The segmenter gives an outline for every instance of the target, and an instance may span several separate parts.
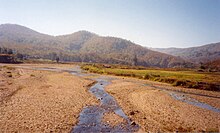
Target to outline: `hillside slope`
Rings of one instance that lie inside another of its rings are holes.
[[[212,61],[219,59],[220,59],[220,42],[218,43],[209,44],[197,47],[185,48],[157,48],[153,49],[153,50],[168,54],[176,56],[180,56],[180,57],[193,62],[200,63],[200,62],[204,63]]]
[[[7,47],[15,49],[18,52],[29,55],[33,58],[41,58],[54,59],[54,56],[58,56],[61,60],[66,61],[78,61],[89,62],[110,63],[125,64],[129,65],[134,64],[146,66],[157,67],[192,67],[192,63],[188,62],[181,58],[166,54],[150,50],[139,45],[133,43],[129,41],[123,39],[112,37],[103,37],[87,31],[82,31],[76,32],[72,34],[59,36],[52,36],[40,33],[25,27],[19,25],[5,24],[0,26],[0,47]]]

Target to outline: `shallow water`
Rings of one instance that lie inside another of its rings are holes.
[[[169,92],[170,96],[175,99],[189,104],[202,108],[215,112],[220,113],[220,109],[214,107],[205,103],[200,102],[194,99],[182,94],[178,93]]]
[[[201,102],[190,97],[186,95],[185,94],[184,92],[180,93],[182,92],[177,92],[165,89],[161,87],[157,87],[152,85],[147,84],[143,84],[143,86],[150,86],[150,87],[164,91],[170,95],[170,96],[176,100],[192,105],[205,109],[215,112],[220,113],[220,109],[214,107],[208,104]]]
[[[79,68],[81,67],[75,67],[71,69],[65,70],[66,69],[48,68],[44,68],[26,67],[22,66],[21,68],[33,69],[38,70],[44,70],[55,71],[60,72],[65,71],[77,76],[83,77],[87,77],[88,79],[89,76],[96,77],[100,77],[98,78],[89,78],[91,80],[97,81],[97,83],[91,87],[89,91],[98,99],[100,100],[100,105],[94,106],[88,106],[84,107],[81,113],[80,112],[79,122],[73,129],[71,132],[86,132],[84,133],[91,132],[134,132],[138,131],[140,127],[132,122],[126,115],[117,103],[115,99],[105,91],[104,87],[110,84],[111,84],[111,80],[113,80],[113,78],[108,78],[108,76],[102,76],[95,74],[87,73],[83,73],[83,71]],[[165,88],[160,87],[151,85],[152,84],[144,84],[140,82],[130,80],[126,80],[126,81],[135,83],[136,84],[144,86],[148,86],[157,89],[161,90],[167,93],[173,98],[176,100],[189,104],[202,108],[215,112],[219,113],[220,109],[214,107],[210,105],[196,100],[186,95],[182,92],[177,92],[165,89]],[[113,112],[118,115],[122,117],[126,120],[126,122],[118,124],[117,126],[113,127],[112,126],[102,122],[102,118],[104,114],[109,112]]]
[[[148,86],[153,88],[161,90],[167,93],[173,98],[176,100],[192,105],[205,109],[215,112],[219,113],[220,111],[220,109],[214,107],[208,104],[204,103],[201,102],[189,97],[190,96],[185,95],[185,93],[183,92],[177,92],[165,89],[165,88],[155,86],[148,84],[138,83],[137,81],[125,80],[129,82],[130,82],[144,86]],[[83,72],[78,65],[77,67],[71,68],[73,69],[65,70],[53,68],[47,68],[49,67],[41,68],[33,68],[32,66],[31,69],[40,70],[47,70],[60,72],[62,71],[66,71],[78,76],[84,77],[85,76],[93,76],[97,74],[85,73],[83,73]],[[30,68],[30,67],[21,66],[23,67],[21,68]],[[105,81],[100,81],[103,82],[107,82]],[[99,80],[101,79],[96,79]]]
[[[115,99],[104,90],[104,87],[110,84],[111,84],[111,80],[113,80],[113,78],[109,78],[95,74],[87,73],[83,73],[79,66],[73,68],[68,70],[59,68],[37,67],[30,67],[26,66],[28,67],[20,67],[23,68],[37,70],[43,70],[61,72],[68,72],[74,75],[87,78],[90,76],[96,77],[100,77],[98,78],[90,78],[88,79],[93,80],[97,82],[96,84],[91,87],[90,86],[89,92],[93,94],[99,101],[100,99],[100,105],[92,106],[88,106],[84,107],[81,113],[80,112],[79,120],[78,124],[75,126],[71,132],[75,133],[79,132],[81,133],[86,132],[84,133],[93,132],[134,132],[138,131],[140,127],[129,119],[117,103]],[[106,113],[111,113],[109,112],[113,112],[117,115],[120,116],[125,119],[125,122],[119,124],[113,127],[107,123],[102,122],[103,115]]]
[[[96,106],[89,106],[84,108],[80,114],[79,121],[79,122],[74,128],[72,132],[86,132],[84,133],[91,132],[133,132],[138,131],[139,127],[139,126],[135,124],[131,124],[132,122],[125,114],[117,103],[115,99],[104,90],[104,87],[109,84],[110,84],[112,79],[107,78],[103,77],[100,77],[96,79],[92,79],[97,81],[97,83],[91,87],[89,91],[98,99],[100,100],[100,105]],[[110,113],[108,112],[113,112],[118,115],[125,119],[125,122],[119,124],[113,127],[112,126],[107,124],[107,123],[102,122],[102,118],[105,112],[106,113]]]

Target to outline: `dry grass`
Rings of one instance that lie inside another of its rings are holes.
[[[81,66],[83,67],[81,68],[90,72],[102,74],[107,74],[119,76],[125,76],[132,77],[149,80],[167,83],[171,84],[174,86],[182,86],[187,88],[191,88],[209,90],[216,91],[220,91],[220,73],[214,73],[208,72],[204,73],[198,72],[191,70],[180,70],[172,69],[168,70],[160,69],[147,69],[141,68],[141,71],[139,68],[133,69],[135,68],[126,68],[125,70],[125,67],[121,68],[122,67],[116,67],[106,68],[101,65],[96,64],[94,65],[89,64]]]

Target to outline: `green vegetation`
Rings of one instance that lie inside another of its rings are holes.
[[[183,70],[177,69],[152,69],[154,68],[149,69],[142,67],[129,67],[113,65],[113,66],[97,64],[85,64],[87,65],[82,65],[82,69],[86,70],[90,72],[102,74],[108,74],[112,75],[121,76],[135,77],[137,78],[149,80],[161,82],[172,84],[174,86],[183,86],[183,87],[200,89],[218,91],[220,90],[220,73],[207,73],[209,72],[204,73],[198,72],[188,69]]]
[[[0,48],[0,63],[21,63],[23,59],[24,55],[19,53],[16,53],[15,50],[9,48],[1,47]]]

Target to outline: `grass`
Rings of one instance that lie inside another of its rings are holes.
[[[120,76],[133,77],[141,79],[162,82],[171,84],[174,86],[182,86],[188,88],[192,88],[208,90],[219,91],[220,89],[220,73],[200,72],[198,72],[194,70],[190,70],[182,69],[184,70],[176,69],[158,69],[138,67],[129,67],[116,66],[114,65],[109,68],[107,68],[103,65],[99,64],[84,64],[86,65],[82,65],[82,69],[86,70],[93,73],[105,74],[112,75]]]

